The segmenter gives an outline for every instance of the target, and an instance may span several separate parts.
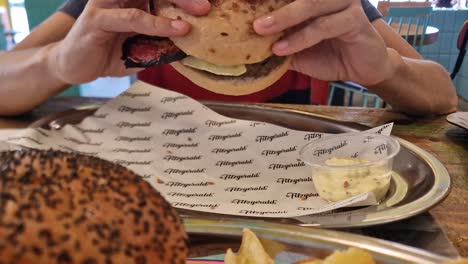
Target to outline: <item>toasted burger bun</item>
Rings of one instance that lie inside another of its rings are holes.
[[[174,69],[189,79],[197,85],[215,93],[234,96],[239,96],[254,93],[264,89],[274,83],[283,76],[285,72],[289,69],[290,61],[290,57],[284,57],[266,73],[252,76],[229,77],[220,76],[185,66],[179,60],[170,64],[174,67]]]
[[[175,19],[181,19],[190,23],[192,28],[188,35],[181,37],[175,37],[171,38],[177,47],[187,54],[217,65],[230,65],[249,64],[261,62],[272,55],[271,48],[272,44],[280,38],[282,34],[278,34],[271,36],[260,36],[254,32],[252,24],[255,19],[281,7],[292,1],[290,0],[219,0],[211,1],[212,5],[212,9],[208,15],[198,17],[187,14],[181,9],[166,0],[155,0],[159,15]]]
[[[188,255],[187,238],[180,220],[174,209],[166,202],[160,194],[141,178],[123,167],[96,158],[51,151],[31,151],[0,153],[0,262],[25,264],[76,263],[184,263]]]
[[[260,71],[254,67],[261,67],[275,56],[271,53],[271,46],[280,38],[281,34],[270,36],[261,36],[255,33],[252,24],[255,19],[282,7],[293,1],[291,0],[212,0],[212,9],[208,15],[199,17],[190,15],[167,0],[155,0],[158,14],[169,18],[186,20],[193,27],[187,36],[170,38],[178,48],[188,55],[212,64],[222,66],[244,65],[252,71],[238,76],[228,76],[218,75],[186,66],[179,62],[173,62],[173,67],[180,73],[197,85],[213,92],[226,95],[237,96],[249,94],[262,90],[273,84],[288,70],[290,62],[289,58],[283,58],[282,60],[274,59],[276,63],[261,74],[255,74]]]

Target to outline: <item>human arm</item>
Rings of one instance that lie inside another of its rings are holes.
[[[414,115],[440,114],[454,111],[456,107],[456,98],[455,91],[447,72],[439,65],[433,62],[423,60],[408,44],[380,19],[371,24],[365,15],[359,0],[331,0],[327,1],[311,0],[296,0],[285,7],[255,21],[254,28],[257,33],[265,35],[273,34],[295,27],[295,31],[282,39],[273,46],[273,52],[278,55],[293,55],[293,69],[319,79],[329,81],[343,80],[356,82],[369,88],[398,110]]]
[[[369,89],[388,101],[395,110],[400,110],[409,114],[415,115],[436,114],[446,114],[457,110],[457,98],[456,91],[449,74],[445,68],[438,63],[428,60],[424,60],[420,54],[415,50],[389,26],[381,18],[372,23],[385,42],[388,48],[395,51],[396,72],[389,78],[373,86],[370,86]]]
[[[7,66],[0,69],[0,115],[11,115],[23,113],[33,108],[47,99],[63,90],[69,84],[77,84],[90,81],[102,76],[120,76],[135,73],[135,69],[129,70],[125,69],[121,58],[121,46],[125,39],[132,34],[138,33],[150,35],[165,36],[177,36],[186,34],[191,27],[187,22],[177,21],[151,15],[145,11],[149,0],[90,0],[80,18],[69,27],[70,31],[66,30],[62,40],[59,36],[47,38],[48,34],[37,35],[29,42],[34,44],[22,45],[16,50],[0,55],[0,64]],[[171,0],[191,14],[200,15],[208,12],[210,7],[208,1]],[[44,25],[41,30],[50,33],[54,31]],[[60,23],[56,21],[52,24]]]
[[[31,32],[31,34],[21,42],[11,51],[0,54],[0,96],[0,115],[13,115],[22,113],[29,110],[66,88],[66,84],[54,78],[48,73],[51,69],[47,68],[47,54],[54,43],[65,37],[75,20],[66,14],[57,12]]]

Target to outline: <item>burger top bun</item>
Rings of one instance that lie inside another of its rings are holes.
[[[36,264],[65,263],[91,264],[106,263],[133,263],[137,264],[150,263],[185,263],[188,253],[187,238],[180,220],[174,209],[165,201],[161,195],[139,176],[121,166],[95,158],[53,151],[42,151],[31,150],[27,151],[0,153],[0,263]]]
[[[188,22],[193,26],[190,32],[187,36],[171,38],[175,45],[187,54],[217,65],[228,65],[251,64],[260,62],[272,55],[271,50],[271,45],[281,37],[279,34],[267,37],[256,34],[253,28],[253,21],[257,18],[281,7],[292,1],[290,0],[212,0],[212,9],[208,15],[197,17],[187,14],[181,9],[166,0],[155,0],[157,9],[159,15],[175,19],[181,19]]]

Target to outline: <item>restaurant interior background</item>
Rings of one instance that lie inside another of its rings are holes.
[[[441,8],[433,7],[433,12],[430,17],[429,21],[429,25],[439,29],[439,34],[437,42],[431,45],[424,46],[421,51],[422,55],[426,58],[440,63],[451,73],[458,54],[458,50],[456,46],[457,39],[460,28],[468,16],[467,0],[459,0],[457,4],[452,8]],[[0,49],[7,49],[27,36],[30,30],[57,8],[64,0],[0,0],[0,16],[3,12],[9,14],[9,22],[11,26],[14,37],[14,41],[6,41],[4,34],[0,34]],[[102,78],[90,83],[84,84],[69,91],[69,94],[74,95],[101,97],[112,97],[117,95],[127,88],[131,82],[131,77],[125,77],[123,78]],[[467,107],[466,101],[468,101],[468,63],[464,63],[459,73],[454,81],[463,106]],[[370,0],[376,6],[379,0]],[[106,90],[101,88],[106,86]],[[0,26],[0,33],[2,29]]]

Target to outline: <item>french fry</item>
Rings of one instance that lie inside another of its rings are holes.
[[[376,263],[373,258],[371,254],[364,250],[356,248],[351,248],[345,251],[335,251],[334,253],[323,260],[322,264],[346,264],[351,263],[348,261],[352,260],[352,263],[357,264],[374,264]]]
[[[229,248],[225,256],[225,264],[273,264],[274,262],[264,249],[261,243],[254,233],[248,229],[243,229],[243,235],[241,245],[239,250],[237,254],[234,254],[232,250]]]
[[[227,250],[224,261],[225,264],[274,264],[274,260],[269,255],[260,241],[254,233],[250,229],[244,228],[240,249],[236,255],[231,249]],[[357,248],[350,248],[344,251],[335,251],[323,260],[315,258],[304,259],[293,264],[347,264],[351,263],[356,264],[376,264],[376,263],[371,254],[365,250]],[[446,264],[468,264],[468,259],[461,259],[443,263]],[[269,245],[270,249],[275,249],[275,251],[281,251],[281,246],[273,244]]]

